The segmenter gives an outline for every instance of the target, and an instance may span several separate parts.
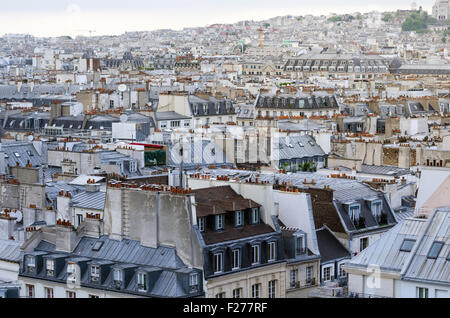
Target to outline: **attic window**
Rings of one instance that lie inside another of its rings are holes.
[[[359,204],[355,204],[350,206],[349,207],[349,216],[352,221],[360,219],[359,218],[360,210],[360,206]]]
[[[402,244],[400,248],[400,251],[407,252],[411,252],[412,249],[416,241],[416,240],[409,239],[405,239]]]
[[[427,256],[427,258],[433,259],[437,259],[438,256],[441,250],[444,245],[444,242],[434,242],[432,245],[430,250]]]
[[[32,152],[29,150],[26,151],[29,156],[34,156]]]
[[[27,259],[27,268],[29,272],[35,272],[36,263],[35,258],[34,256],[28,256]]]
[[[190,284],[189,284],[191,288],[192,290],[192,288],[196,288],[198,285],[199,281],[199,277],[198,273],[194,273],[190,274]]]
[[[92,251],[99,251],[102,246],[104,242],[100,241],[98,241],[98,243],[97,241],[93,247],[92,246]]]
[[[147,291],[147,274],[140,272],[138,274],[138,291],[145,292]]]
[[[52,260],[48,259],[47,261],[46,259],[46,275],[49,276],[54,276],[54,272],[55,266],[54,260]]]
[[[19,153],[18,152],[14,152],[14,154],[17,158],[21,157]]]

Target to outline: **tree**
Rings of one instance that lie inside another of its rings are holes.
[[[300,171],[307,172],[316,172],[317,170],[317,169],[314,162],[304,162],[303,164],[301,163],[298,164],[298,168]]]
[[[427,31],[428,25],[436,23],[436,19],[430,16],[425,12],[422,12],[418,13],[413,13],[409,16],[405,20],[402,25],[402,31],[406,31],[425,32]]]

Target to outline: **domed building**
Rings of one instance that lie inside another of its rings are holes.
[[[432,9],[432,15],[439,21],[447,20],[449,19],[450,11],[450,1],[448,0],[436,0],[435,4]]]

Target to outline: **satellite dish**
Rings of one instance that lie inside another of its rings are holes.
[[[29,135],[27,138],[29,142],[32,142],[34,140],[34,136],[33,135]]]
[[[123,122],[127,122],[128,120],[128,116],[126,114],[122,114],[120,117],[120,121]]]
[[[121,84],[118,86],[118,90],[121,92],[125,92],[127,90],[127,86],[125,84]]]
[[[18,211],[14,212],[11,212],[10,215],[11,217],[16,218],[16,221],[14,222],[18,223],[22,221],[23,215],[22,217],[22,212]]]

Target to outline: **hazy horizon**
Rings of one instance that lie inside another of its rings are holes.
[[[292,15],[296,16],[309,14],[316,15],[327,15],[331,13],[341,14],[346,13],[378,11],[394,11],[398,9],[410,9],[413,1],[409,0],[399,0],[395,1],[387,0],[368,0],[363,4],[357,0],[343,0],[339,2],[330,0],[317,0],[313,2],[304,0],[284,0],[281,6],[279,2],[264,0],[247,0],[243,1],[233,0],[222,1],[212,0],[173,0],[169,2],[137,0],[117,1],[99,0],[95,1],[81,0],[62,1],[44,0],[38,1],[24,0],[17,3],[2,3],[0,34],[29,34],[40,37],[45,37],[89,35],[88,30],[95,30],[93,36],[106,35],[119,35],[126,32],[141,31],[150,31],[160,29],[169,29],[178,30],[190,27],[201,27],[218,23],[235,23],[240,21],[249,20],[259,21],[278,16]],[[430,13],[435,0],[416,1],[417,7],[421,6]]]

